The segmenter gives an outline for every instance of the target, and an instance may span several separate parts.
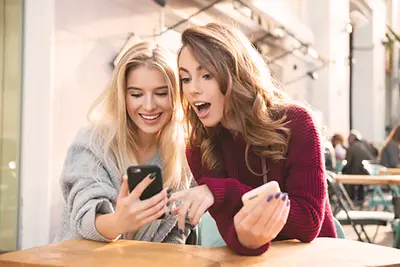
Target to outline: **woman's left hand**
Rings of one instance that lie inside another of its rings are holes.
[[[189,189],[177,192],[171,195],[168,201],[170,202],[177,201],[182,201],[181,205],[172,211],[172,214],[178,215],[178,228],[184,232],[185,228],[185,224],[186,214],[188,217],[192,226],[196,226],[198,224],[201,217],[207,210],[211,206],[214,204],[214,197],[209,189],[206,185],[201,185]]]

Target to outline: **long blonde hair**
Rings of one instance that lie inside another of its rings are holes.
[[[103,159],[109,167],[117,169],[120,175],[125,174],[128,166],[137,164],[136,156],[138,152],[138,142],[137,127],[132,121],[127,113],[125,100],[126,92],[126,82],[128,73],[141,66],[144,66],[158,69],[164,76],[168,86],[171,105],[173,110],[171,119],[158,134],[158,145],[163,161],[163,168],[162,172],[165,186],[175,190],[183,189],[188,187],[187,166],[185,163],[185,147],[182,104],[180,99],[176,60],[164,50],[156,44],[149,42],[141,42],[136,44],[126,51],[113,71],[112,76],[107,87],[104,91],[94,102],[88,114],[89,121],[95,126],[91,136],[91,144],[97,143],[100,141],[103,145],[102,149]]]
[[[290,131],[285,125],[285,107],[294,103],[283,91],[279,90],[272,78],[264,60],[248,39],[240,31],[221,24],[211,23],[204,26],[187,28],[182,35],[182,48],[187,47],[197,60],[201,66],[205,67],[216,79],[220,88],[226,99],[223,120],[229,123],[233,130],[239,130],[247,144],[246,151],[246,163],[250,171],[256,174],[250,167],[247,158],[249,146],[258,155],[277,161],[285,159],[287,153],[290,136]],[[209,169],[220,169],[218,146],[218,138],[221,126],[205,129],[192,107],[184,99],[184,106],[189,133],[190,147],[199,147],[202,154],[202,163]]]

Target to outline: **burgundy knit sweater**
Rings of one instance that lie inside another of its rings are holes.
[[[277,163],[266,159],[268,171],[268,180],[274,180],[278,182],[282,191],[288,193],[291,205],[288,219],[283,229],[275,240],[292,239],[297,239],[303,242],[309,242],[318,237],[336,237],[335,227],[327,195],[327,183],[324,174],[324,165],[323,152],[319,133],[310,114],[304,108],[297,106],[287,107],[286,115],[288,122],[286,126],[291,130],[291,136],[286,159]],[[199,185],[206,184],[212,192],[215,200],[209,211],[216,222],[220,233],[227,244],[234,252],[244,255],[259,255],[268,250],[270,242],[257,249],[248,249],[239,243],[233,221],[233,217],[243,206],[241,199],[243,194],[263,184],[263,177],[252,174],[245,163],[245,150],[246,144],[241,136],[233,136],[228,130],[222,130],[220,137],[221,162],[222,168],[218,172],[207,170],[201,163],[201,155],[198,148],[189,148],[186,153],[190,168],[196,180]],[[262,173],[261,158],[249,149],[248,159],[251,167],[256,173]]]

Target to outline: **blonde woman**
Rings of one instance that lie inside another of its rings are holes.
[[[68,151],[61,177],[61,186],[65,204],[62,216],[62,229],[56,241],[81,238],[98,241],[109,242],[120,238],[169,243],[184,243],[190,232],[189,224],[184,233],[177,228],[177,217],[168,214],[162,219],[157,219],[162,215],[167,213],[167,197],[173,192],[188,188],[191,178],[186,165],[182,118],[182,108],[178,88],[179,83],[176,73],[176,61],[157,45],[147,42],[141,42],[130,48],[121,59],[113,72],[109,85],[96,101],[89,113],[90,126],[80,131]],[[162,168],[164,190],[150,199],[142,201],[139,198],[144,189],[152,182],[152,177],[146,177],[130,194],[125,175],[128,166],[137,164],[146,164],[157,165]]]
[[[309,242],[317,237],[335,237],[336,233],[327,195],[327,185],[324,174],[323,150],[320,135],[321,129],[311,111],[297,104],[274,85],[264,60],[246,37],[238,30],[222,25],[212,23],[205,26],[188,28],[182,34],[183,46],[178,57],[178,62],[182,91],[186,104],[186,117],[191,130],[190,139],[190,146],[187,151],[188,163],[199,186],[175,194],[169,199],[183,201],[182,205],[173,212],[179,216],[179,227],[183,228],[187,212],[192,224],[196,224],[207,209],[215,220],[222,237],[230,248],[237,253],[245,255],[259,255],[268,249],[272,240],[297,239],[303,242]],[[282,191],[259,200],[254,205],[244,206],[241,198],[247,192],[271,180],[277,181]]]

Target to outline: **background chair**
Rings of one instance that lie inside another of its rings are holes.
[[[327,171],[328,190],[331,203],[334,203],[334,214],[335,218],[339,221],[341,225],[351,225],[356,233],[360,241],[364,241],[363,234],[366,241],[370,243],[373,243],[380,226],[384,226],[393,221],[394,217],[393,213],[382,211],[367,211],[355,210],[355,209],[342,184],[334,182],[334,176],[337,174]],[[371,239],[363,227],[367,225],[376,225],[377,227],[374,237]]]

